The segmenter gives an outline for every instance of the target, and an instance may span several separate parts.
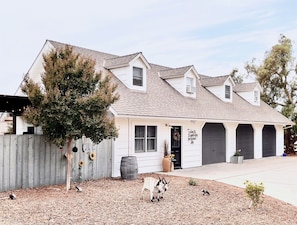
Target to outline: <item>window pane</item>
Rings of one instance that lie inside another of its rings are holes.
[[[145,126],[135,126],[135,152],[144,152],[145,150]]]
[[[155,126],[147,126],[147,151],[157,151],[156,147],[157,127]]]
[[[147,142],[147,151],[156,151],[156,139],[148,139]]]
[[[147,129],[147,137],[156,137],[156,126],[148,126]]]
[[[193,78],[187,77],[186,80],[186,92],[189,93],[194,93],[195,91],[194,79]]]
[[[145,126],[135,126],[135,137],[140,137],[144,138],[145,136]]]
[[[192,87],[193,85],[193,78],[191,78],[187,77],[186,80],[186,85]]]
[[[225,86],[225,98],[230,99],[230,86],[226,85]]]
[[[143,86],[143,70],[142,68],[134,67],[133,68],[133,85],[139,86]]]
[[[145,151],[144,146],[144,139],[136,139],[135,142],[135,152],[144,152]]]
[[[258,100],[258,91],[254,91],[254,102],[257,102]]]

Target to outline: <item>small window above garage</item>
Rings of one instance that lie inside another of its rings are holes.
[[[201,77],[200,81],[202,86],[204,87],[212,93],[223,101],[228,102],[232,102],[233,92],[233,88],[235,84],[233,80],[229,75],[226,75],[224,76],[211,77],[207,76],[199,76]]]
[[[182,67],[178,68],[170,68],[165,70],[159,71],[159,77],[165,81],[171,86],[179,92],[186,97],[196,98],[196,86],[198,79],[199,81],[199,76],[195,68],[191,64],[191,66]]]
[[[234,87],[234,91],[240,96],[251,104],[256,106],[260,106],[260,95],[262,91],[262,89],[259,83],[257,82],[253,82],[249,83],[238,84]]]
[[[104,63],[104,67],[109,70],[131,90],[146,91],[147,81],[147,70],[151,68],[149,64],[141,52],[137,53],[134,53],[134,54],[116,57],[115,58],[105,59]]]

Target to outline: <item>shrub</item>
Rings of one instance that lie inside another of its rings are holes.
[[[252,183],[249,181],[247,179],[244,183],[245,187],[245,191],[247,195],[251,200],[249,207],[250,209],[253,204],[254,209],[255,208],[259,205],[257,204],[262,204],[264,200],[263,197],[264,187],[262,182],[258,184],[256,183]]]
[[[190,186],[197,186],[197,182],[192,178],[190,178],[189,182],[188,182]]]

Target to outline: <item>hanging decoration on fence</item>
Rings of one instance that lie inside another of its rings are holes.
[[[80,168],[83,167],[84,163],[82,160],[79,162],[79,166]]]
[[[90,160],[94,161],[92,160],[94,160],[96,156],[95,152],[91,152],[89,156]]]
[[[78,150],[78,148],[76,146],[77,142],[76,144],[76,140],[74,140],[73,143],[74,147],[73,145],[72,152],[77,152]]]

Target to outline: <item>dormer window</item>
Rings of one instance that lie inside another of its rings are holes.
[[[194,79],[194,78],[187,77],[186,80],[186,91],[187,93],[191,93],[191,94],[195,92]]]
[[[138,67],[133,67],[133,85],[136,86],[143,86],[143,69]]]
[[[256,106],[260,106],[260,95],[262,91],[262,89],[258,82],[250,82],[252,83],[248,83],[238,84],[236,85],[233,90],[244,99],[251,104]]]
[[[105,59],[104,63],[104,67],[112,72],[125,86],[131,90],[142,91],[142,92],[147,90],[147,74],[149,69],[151,68],[150,65],[144,57],[141,52],[137,52],[139,53],[130,54],[132,55],[118,56],[113,58]]]
[[[231,95],[231,87],[229,85],[225,85],[225,97],[226,99],[230,99]]]

